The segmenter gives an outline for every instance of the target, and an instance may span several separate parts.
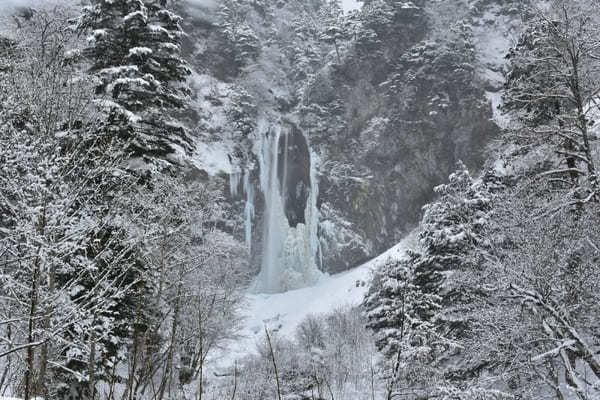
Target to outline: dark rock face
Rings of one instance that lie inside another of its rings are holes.
[[[395,115],[384,115],[371,119],[361,131],[342,130],[331,136],[336,139],[322,143],[321,150],[337,163],[349,165],[350,171],[357,175],[351,179],[338,179],[322,171],[320,185],[320,199],[322,219],[329,220],[336,225],[336,230],[343,230],[350,223],[355,236],[348,235],[348,241],[333,237],[325,239],[346,245],[329,246],[329,251],[324,253],[326,266],[329,272],[338,272],[378,254],[397,243],[418,221],[421,215],[421,207],[433,198],[433,187],[444,182],[461,159],[472,169],[478,169],[482,163],[485,144],[497,135],[499,129],[492,121],[492,108],[485,100],[483,91],[479,91],[467,105],[453,99],[445,113],[436,118],[419,119],[421,112],[395,110]],[[456,97],[467,97],[467,89],[456,86]],[[428,95],[415,101],[426,103]],[[350,118],[349,124],[356,122]],[[337,210],[333,214],[327,210]]]
[[[291,227],[295,227],[300,223],[305,223],[305,210],[311,187],[310,180],[310,152],[305,138],[297,127],[290,123],[288,129],[284,129],[284,132],[279,140],[278,157],[278,176],[285,205],[285,213]]]
[[[261,52],[248,52],[245,64],[237,62],[227,47],[233,46],[223,34],[216,16],[190,18],[189,59],[197,71],[216,80],[208,96],[213,108],[205,112],[198,108],[198,132],[209,140],[235,143],[231,157],[236,168],[250,170],[249,183],[255,192],[252,231],[252,263],[257,269],[260,264],[263,235],[262,221],[265,203],[260,187],[256,145],[265,133],[257,130],[260,118],[272,125],[291,119],[296,123],[285,123],[278,147],[278,176],[284,196],[286,218],[292,227],[305,222],[305,212],[310,192],[311,151],[317,156],[320,257],[324,271],[334,273],[353,267],[394,245],[417,224],[421,216],[421,207],[433,198],[433,187],[444,182],[461,159],[473,171],[482,166],[485,145],[500,132],[494,121],[492,107],[485,92],[497,92],[502,83],[482,79],[482,69],[490,69],[501,81],[503,68],[478,53],[476,47],[486,40],[489,29],[497,29],[511,19],[515,1],[479,0],[438,2],[414,1],[416,8],[395,8],[398,2],[389,2],[384,14],[375,9],[360,16],[364,32],[346,41],[339,59],[332,48],[310,37],[309,32],[296,36],[304,27],[302,19],[294,25],[290,21],[301,14],[310,19],[318,16],[320,0],[309,3],[290,2],[277,6],[264,3],[263,10],[256,10],[251,2],[242,1],[246,25],[255,31]],[[231,215],[237,215],[241,227],[231,229],[243,237],[244,196],[240,193],[232,202]],[[444,24],[461,20],[471,27],[453,32]],[[484,21],[491,13],[503,14],[495,28]],[[240,129],[240,115],[251,122],[248,129]],[[474,39],[474,30],[481,36]]]
[[[477,70],[479,61],[473,44],[474,40],[468,30],[442,40],[431,41],[425,29],[406,34],[400,28],[379,33],[380,42],[370,44],[371,53],[365,52],[360,43],[355,44],[344,61],[321,71],[307,91],[307,102],[301,125],[310,130],[313,147],[325,161],[321,166],[319,194],[322,227],[320,231],[325,267],[328,272],[339,272],[368,259],[394,245],[419,222],[422,206],[433,199],[433,187],[445,182],[459,160],[475,171],[483,164],[485,145],[499,133],[499,128],[492,120],[494,111],[485,94],[486,87]],[[414,16],[424,27],[430,22],[424,14]]]

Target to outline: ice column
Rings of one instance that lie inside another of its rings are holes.
[[[290,157],[288,153],[289,127],[275,126],[264,135],[260,152],[258,156],[260,171],[260,188],[265,198],[261,270],[253,286],[253,291],[259,293],[276,293],[312,285],[320,278],[321,274],[315,262],[318,249],[317,229],[318,219],[317,199],[318,191],[316,176],[314,155],[310,153],[310,187],[302,222],[291,227],[286,214],[286,196],[290,195],[289,190],[299,190],[298,187],[288,187],[289,161]]]

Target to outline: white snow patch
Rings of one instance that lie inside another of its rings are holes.
[[[361,4],[356,0],[342,0],[342,7],[346,13],[347,12],[354,10],[357,10],[361,8]]]
[[[192,5],[197,6],[208,8],[216,8],[218,4],[216,0],[186,0],[187,3]]]
[[[69,6],[77,3],[72,0],[0,0],[0,10],[5,9],[9,9],[10,11],[14,11],[14,8],[22,7],[47,8],[55,7],[59,5],[65,6]]]
[[[508,128],[511,124],[511,118],[500,110],[500,106],[502,105],[502,92],[496,92],[486,91],[485,94],[488,100],[491,104],[493,113],[493,120],[502,128]]]
[[[511,47],[516,43],[520,29],[520,22],[515,15],[507,15],[500,5],[493,5],[486,9],[482,16],[478,18],[480,22],[472,27],[474,43],[480,63],[479,74],[489,88],[486,92],[486,96],[493,106],[493,120],[502,128],[508,128],[511,120],[499,110],[502,100],[503,85],[505,81],[504,73],[508,66],[508,61],[505,57]]]
[[[590,131],[592,136],[597,139],[600,138],[600,97],[596,97],[586,106],[586,116],[591,123],[591,127]]]
[[[213,176],[223,172],[230,175],[233,171],[233,167],[230,161],[230,154],[233,150],[228,148],[226,144],[222,142],[206,143],[198,142],[196,146],[196,150],[192,158],[193,165],[199,169],[206,171],[209,175]]]
[[[487,23],[474,28],[475,45],[482,61],[488,66],[492,68],[505,65],[507,62],[505,56],[508,50],[516,40],[516,33],[513,26],[513,18],[500,14],[499,7],[493,7],[487,10],[481,18],[482,21],[492,22],[491,26]]]
[[[151,54],[152,54],[152,49],[151,49],[147,47],[135,47],[130,49],[129,50],[129,56],[135,56],[140,57],[147,56]]]
[[[232,155],[234,151],[235,141],[231,136],[231,132],[226,130],[228,124],[226,110],[230,102],[232,88],[227,84],[219,81],[209,75],[193,72],[189,80],[190,86],[196,95],[192,102],[192,106],[200,111],[203,125],[199,132],[201,136],[196,139],[196,149],[191,162],[198,168],[205,171],[212,176],[222,173],[230,174],[238,169],[232,165]]]
[[[14,14],[19,15],[20,8],[29,7],[39,10],[50,10],[56,7],[69,7],[76,6],[77,4],[76,0],[0,0],[0,35],[12,38],[15,36],[15,30],[17,26],[17,23],[14,19]]]

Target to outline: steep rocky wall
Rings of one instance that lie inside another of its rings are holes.
[[[272,2],[239,0],[234,3],[238,35],[228,35],[223,9],[187,10],[188,57],[199,76],[196,123],[201,151],[197,152],[195,164],[199,169],[206,169],[208,153],[222,152],[223,165],[207,174],[226,181],[234,173],[235,189],[231,189],[231,230],[244,237],[248,229],[247,191],[239,177],[245,174],[253,194],[251,228],[252,260],[257,272],[260,264],[263,235],[264,196],[259,189],[258,145],[267,131],[267,126],[290,121],[308,142],[297,141],[293,170],[285,172],[301,189],[287,200],[286,215],[294,224],[303,221],[301,210],[307,196],[306,155],[312,150],[318,163],[319,257],[326,272],[341,271],[370,258],[396,243],[419,219],[422,205],[432,198],[434,185],[443,183],[459,159],[475,170],[482,164],[484,147],[498,132],[492,102],[501,86],[504,50],[519,22],[515,3],[497,1],[413,2],[411,7],[382,14],[376,9],[366,10],[349,18],[355,33],[334,44],[320,40],[324,22],[321,1],[302,3],[282,1]]]
[[[473,169],[480,168],[486,144],[498,134],[499,128],[493,119],[496,105],[490,99],[495,100],[501,87],[505,53],[518,26],[518,3],[487,1],[461,2],[423,3],[424,14],[410,15],[413,24],[429,27],[421,32],[410,25],[402,25],[413,34],[394,29],[364,50],[364,43],[353,43],[341,64],[333,63],[319,73],[307,90],[305,103],[301,107],[303,128],[310,130],[314,142],[324,161],[322,166],[320,200],[322,222],[321,239],[324,247],[325,265],[329,271],[343,270],[390,247],[412,228],[421,216],[421,206],[432,199],[433,187],[445,181],[460,159]]]

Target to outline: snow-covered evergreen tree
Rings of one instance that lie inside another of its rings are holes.
[[[372,281],[370,289],[363,302],[368,320],[367,327],[374,332],[377,347],[389,361],[390,366],[386,373],[388,381],[388,390],[390,394],[400,387],[408,387],[435,386],[436,374],[434,366],[434,359],[438,349],[442,342],[436,331],[433,318],[439,310],[441,299],[436,294],[424,293],[415,282],[415,265],[422,256],[412,251],[406,259],[398,261],[388,261],[377,273]]]
[[[239,72],[239,70],[257,57],[260,52],[260,43],[256,34],[246,21],[247,6],[243,1],[237,0],[226,0],[220,4],[219,12],[220,20],[219,27],[226,44],[223,50],[229,55],[231,63],[234,63],[230,67]]]
[[[425,2],[421,0],[417,1],[375,0],[365,1],[360,13],[360,17],[362,21],[362,26],[365,31],[375,33],[377,40],[384,42],[389,42],[398,41],[401,43],[409,43],[417,37],[422,36],[426,28],[426,17],[424,7]],[[371,33],[366,36],[375,39]],[[398,46],[398,50],[402,50],[402,46]],[[395,52],[391,54],[399,55]]]
[[[447,279],[453,279],[446,273],[463,271],[468,274],[479,269],[485,261],[485,251],[490,246],[485,234],[485,228],[488,221],[487,214],[490,208],[490,199],[484,184],[474,181],[465,165],[459,162],[457,171],[450,175],[448,183],[436,187],[435,192],[440,196],[437,200],[424,207],[424,215],[421,222],[421,231],[419,235],[419,242],[423,249],[423,257],[418,262],[416,269],[417,278],[421,287],[428,292],[446,291]],[[449,305],[456,304],[454,300],[447,297],[451,292],[445,292],[445,303]],[[460,296],[462,293],[453,293]],[[452,288],[453,291],[459,288]]]
[[[132,137],[130,149],[136,156],[178,162],[178,153],[191,151],[191,140],[186,129],[173,118],[174,113],[185,108],[189,91],[185,81],[191,72],[182,57],[180,46],[182,37],[181,18],[168,8],[166,0],[94,0],[91,5],[84,8],[79,27],[89,33],[89,46],[82,52],[90,62],[90,71],[97,79],[96,93],[113,115],[112,120],[123,135]],[[117,124],[115,120],[122,120],[124,115],[125,120]]]
[[[334,46],[338,63],[341,63],[340,48],[344,40],[345,40],[349,37],[346,27],[344,13],[339,0],[328,0],[323,6],[320,11],[320,23],[323,28],[322,32],[320,34],[320,40],[325,42]]]
[[[481,325],[480,317],[486,305],[488,294],[482,288],[484,280],[484,272],[491,257],[491,244],[488,238],[487,231],[491,206],[491,197],[484,183],[473,179],[464,164],[459,162],[457,171],[450,175],[449,182],[434,188],[440,198],[425,207],[419,237],[419,241],[424,256],[415,264],[415,282],[426,293],[434,293],[441,297],[441,308],[434,317],[436,328],[441,335],[448,340],[446,349],[440,360],[458,358],[461,362],[453,362],[443,365],[445,378],[451,381],[455,379],[461,380],[470,374],[477,373],[488,364],[485,354],[470,354],[466,344]]]
[[[454,358],[467,359],[460,355],[464,342],[478,323],[481,301],[478,287],[480,283],[478,276],[483,269],[490,246],[485,233],[491,201],[484,185],[472,179],[464,164],[459,163],[457,171],[450,175],[449,182],[435,188],[440,198],[425,207],[419,237],[419,252],[410,254],[403,262],[386,266],[374,280],[370,293],[365,300],[369,321],[369,327],[375,331],[378,345],[392,361],[397,358],[395,370],[407,373],[401,380],[407,387],[420,388],[426,376],[432,379],[426,384],[431,390],[469,373],[470,369],[478,369],[486,362],[469,357],[469,362],[448,361]]]
[[[394,358],[399,351],[403,353],[403,358],[410,343],[416,341],[421,345],[425,345],[429,341],[427,336],[433,332],[431,321],[438,309],[440,300],[436,295],[424,294],[414,281],[414,265],[423,256],[413,252],[407,259],[399,261],[388,261],[376,274],[363,304],[369,321],[367,326],[376,333],[376,342],[379,349],[390,358]]]

